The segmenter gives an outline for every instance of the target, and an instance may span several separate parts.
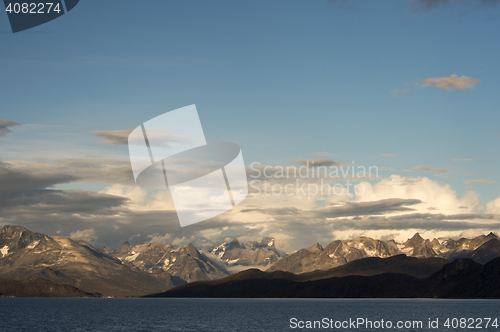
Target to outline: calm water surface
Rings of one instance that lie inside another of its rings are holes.
[[[474,331],[482,327],[481,331],[500,331],[491,324],[486,329],[486,320],[481,321],[477,318],[500,318],[500,300],[386,300],[310,299],[71,299],[39,298],[0,298],[0,331],[350,331]],[[324,319],[340,322],[362,318],[376,324],[383,319],[386,325],[388,320],[395,326],[391,328],[376,328],[365,325],[341,329],[331,328],[306,328],[307,321],[320,321]],[[459,318],[475,318],[473,325],[469,319],[465,328],[444,327],[447,318]],[[398,321],[405,322],[422,321],[422,327],[412,327],[397,329],[395,325]],[[433,321],[438,320],[439,325],[437,329],[428,328],[429,318]],[[304,328],[299,328],[299,322],[303,322]]]

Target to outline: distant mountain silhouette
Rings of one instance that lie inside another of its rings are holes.
[[[395,273],[385,273],[374,275],[352,275],[341,277],[331,277],[324,279],[314,279],[314,272],[307,277],[284,272],[264,272],[256,270],[245,271],[216,281],[199,282],[178,286],[164,293],[150,295],[147,297],[191,297],[272,298],[500,298],[500,258],[496,258],[483,266],[471,259],[464,258],[445,265],[438,271],[426,278],[417,278],[409,274]]]

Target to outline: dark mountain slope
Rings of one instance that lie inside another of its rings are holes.
[[[9,297],[13,296],[18,297],[97,297],[101,294],[94,294],[85,292],[71,285],[55,283],[51,281],[43,279],[33,278],[34,279],[15,280],[0,279],[0,296],[5,296]]]
[[[284,272],[275,272],[267,273],[255,270],[235,275],[215,281],[197,282],[176,287],[164,293],[148,295],[152,297],[233,297],[264,298],[268,297],[287,298],[418,298],[428,297],[449,298],[500,298],[500,257],[489,262],[484,266],[469,259],[460,259],[445,265],[439,271],[424,279],[419,279],[411,275],[396,273],[384,273],[376,275],[366,276],[353,275],[341,277],[333,277],[308,281],[299,281],[304,275],[295,275]]]

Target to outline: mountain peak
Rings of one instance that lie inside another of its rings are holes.
[[[237,238],[236,238],[232,240],[227,244],[227,249],[225,250],[230,250],[236,248],[240,248],[240,244]]]
[[[190,256],[197,257],[199,256],[199,253],[195,246],[191,243],[189,243],[186,247],[185,249],[186,251]]]
[[[323,247],[318,243],[317,243],[312,246],[308,248],[307,249],[307,250],[312,252],[323,251]]]
[[[28,231],[27,229],[21,226],[15,225],[5,225],[2,229],[2,230],[6,229],[9,230],[7,229],[19,230]]]
[[[0,231],[2,233],[7,234],[11,234],[25,232],[32,233],[32,232],[25,228],[21,226],[13,225],[5,225]]]
[[[420,235],[417,231],[412,238],[407,240],[404,244],[407,247],[413,247],[413,248],[421,246],[425,241]]]
[[[132,247],[129,243],[127,240],[126,243],[125,241],[119,251],[123,253],[130,251],[131,247]]]
[[[275,249],[275,239],[271,237],[264,237],[260,242],[259,246],[260,245],[262,247],[268,247],[270,249]]]

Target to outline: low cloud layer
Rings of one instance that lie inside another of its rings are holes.
[[[79,239],[83,240],[88,243],[93,244],[94,244],[98,237],[96,230],[92,228],[84,230],[81,230],[70,233],[69,238],[76,240]]]
[[[148,191],[135,185],[126,161],[89,158],[54,161],[11,161],[0,163],[0,197],[0,225],[17,224],[36,231],[80,238],[93,244],[115,249],[127,240],[136,243],[151,241],[185,245],[190,242],[202,249],[224,242],[228,238],[260,239],[265,236],[275,237],[278,248],[288,252],[312,245],[317,242],[325,245],[336,239],[362,235],[381,238],[391,236],[404,240],[416,231],[437,232],[450,236],[472,228],[495,231],[500,230],[500,199],[481,207],[478,193],[471,190],[459,198],[449,185],[437,182],[425,177],[406,177],[395,175],[374,180],[356,181],[364,187],[364,195],[356,196],[350,195],[345,191],[338,195],[314,194],[309,197],[301,195],[250,195],[238,206],[214,218],[186,227],[180,227],[169,191]],[[96,182],[100,180],[108,184],[99,192],[85,190],[59,190],[57,186],[77,182]],[[306,188],[310,184],[319,184],[318,179],[304,179]],[[317,159],[324,161],[319,164],[331,165],[338,162],[328,159]],[[426,166],[419,169],[436,172],[444,170]],[[268,185],[286,181],[271,179]],[[330,179],[332,185],[340,182]]]

